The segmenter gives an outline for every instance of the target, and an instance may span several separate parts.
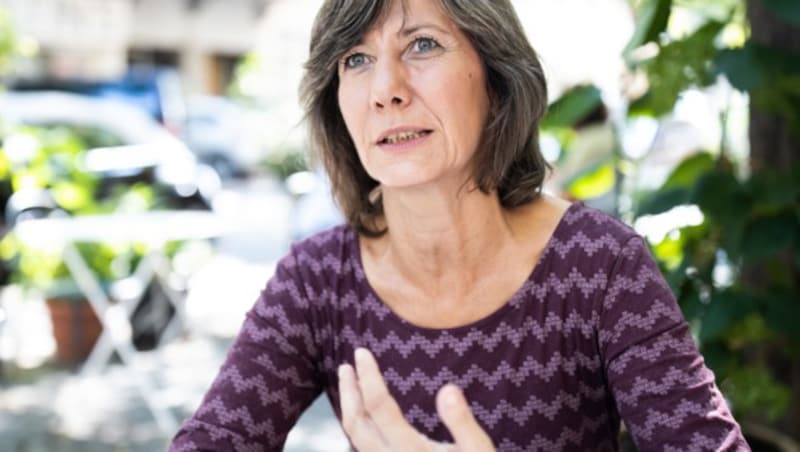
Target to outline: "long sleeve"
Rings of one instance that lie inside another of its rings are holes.
[[[715,383],[713,374],[706,366],[694,343],[674,297],[659,271],[644,242],[640,237],[633,237],[625,244],[611,271],[600,315],[599,343],[608,382],[621,417],[627,426],[638,449],[642,451],[660,450],[667,451],[735,451],[750,450]]]
[[[294,254],[290,253],[278,265],[275,273],[248,314],[215,380],[194,415],[187,420],[173,439],[169,451],[225,451],[248,452],[281,450],[288,433],[302,412],[317,396],[321,391],[316,364],[316,350],[308,318],[308,301],[305,296]]]

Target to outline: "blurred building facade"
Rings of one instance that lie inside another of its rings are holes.
[[[180,73],[186,92],[218,94],[227,86],[238,60],[253,47],[258,27],[272,0],[0,0],[0,6],[9,12],[18,34],[31,46],[37,47],[36,56],[17,65],[16,78],[57,78],[99,80],[119,78],[133,63],[173,67]]]

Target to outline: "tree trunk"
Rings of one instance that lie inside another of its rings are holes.
[[[800,160],[796,154],[800,148],[800,135],[792,132],[786,120],[779,116],[762,111],[751,102],[750,109],[750,165],[753,173],[772,168],[788,168]],[[751,39],[756,43],[771,47],[800,53],[800,27],[791,25],[782,20],[766,7],[763,0],[747,0],[747,12],[751,28]],[[794,362],[789,365],[790,375],[776,376],[792,386],[792,400],[789,405],[789,410],[781,425],[783,430],[800,439],[800,363]],[[759,279],[748,278],[750,272],[745,271],[745,276],[751,284],[758,284]],[[799,275],[795,273],[795,280]]]
[[[798,159],[793,152],[800,149],[800,137],[792,132],[784,119],[776,115],[764,112],[751,103],[750,110],[750,127],[749,134],[751,150],[750,157],[751,168],[753,172],[768,168],[787,168]],[[793,26],[783,21],[764,5],[763,0],[748,0],[747,10],[752,32],[751,39],[756,43],[775,48],[793,51],[800,54],[800,27]]]

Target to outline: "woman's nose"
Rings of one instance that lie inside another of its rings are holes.
[[[410,97],[410,92],[404,66],[398,63],[384,60],[383,62],[379,62],[374,66],[374,70],[371,91],[372,103],[376,109],[381,110],[392,107],[399,108],[405,107],[409,103]]]

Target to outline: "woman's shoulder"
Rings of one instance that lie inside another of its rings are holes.
[[[344,245],[348,245],[356,238],[356,234],[350,226],[346,224],[340,224],[315,233],[306,237],[294,241],[290,247],[294,250],[299,250],[316,253],[323,252],[330,249],[337,249]]]
[[[344,267],[349,268],[353,266],[356,257],[357,235],[353,229],[345,223],[315,233],[307,237],[296,240],[291,244],[288,252],[281,260],[278,265],[297,274],[304,274],[315,278],[320,277],[324,273],[332,272],[339,273]]]
[[[631,226],[615,216],[588,205],[579,201],[572,204],[566,211],[561,220],[561,224],[557,231],[560,240],[578,237],[585,237],[589,239],[606,239],[611,238],[618,242],[623,244],[634,238],[642,238]]]
[[[632,227],[612,215],[578,201],[571,204],[563,213],[545,248],[540,260],[546,262],[551,271],[569,273],[576,269],[592,274],[602,268],[612,269],[620,257],[634,253],[642,253],[647,247],[645,241]]]

